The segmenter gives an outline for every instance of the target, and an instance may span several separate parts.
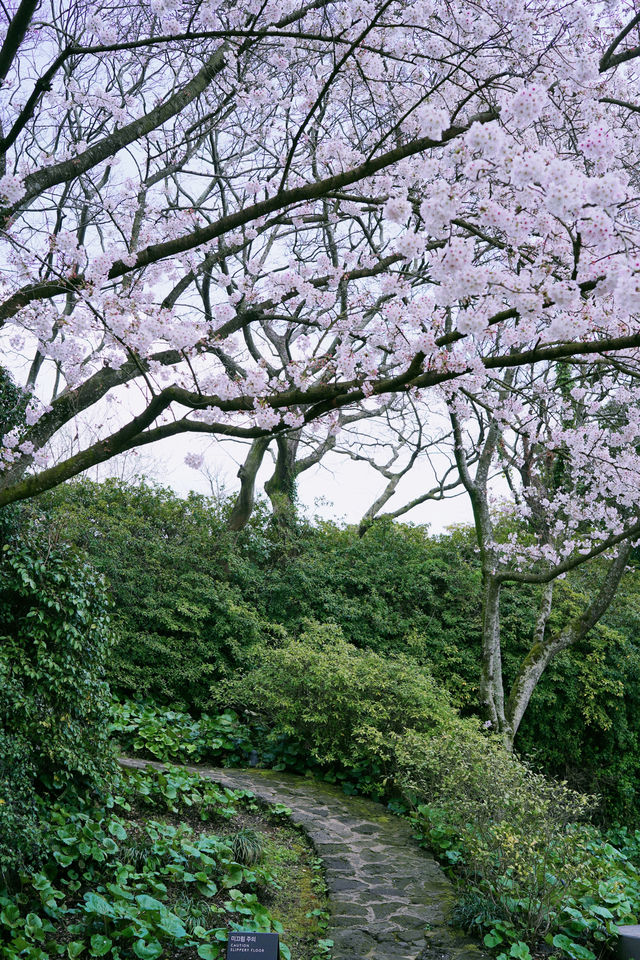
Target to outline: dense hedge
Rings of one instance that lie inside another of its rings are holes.
[[[102,582],[83,558],[76,556],[69,547],[50,543],[49,539],[22,525],[20,538],[11,539],[0,551],[0,781],[0,879],[37,860],[42,839],[39,823],[41,806],[64,794],[88,790],[97,796],[106,790],[115,762],[107,734],[111,698],[103,674],[111,639],[107,602]]]
[[[243,597],[242,580],[229,575],[233,543],[225,531],[223,518],[204,498],[192,497],[184,501],[163,488],[128,487],[113,480],[103,484],[77,483],[57,491],[49,498],[56,506],[50,522],[60,534],[89,555],[96,569],[107,579],[114,602],[113,617],[117,641],[108,662],[109,679],[114,689],[124,694],[147,697],[203,709],[209,700],[211,684],[242,662],[247,648],[270,630],[258,608]]]
[[[297,637],[310,621],[336,624],[347,642],[382,654],[399,653],[413,657],[448,689],[452,702],[466,715],[476,712],[480,641],[480,572],[471,532],[462,529],[445,536],[430,537],[426,528],[380,521],[361,538],[355,529],[329,523],[305,524],[288,531],[285,545],[261,508],[239,535],[225,528],[230,505],[193,495],[185,500],[160,487],[128,486],[113,480],[99,485],[83,481],[58,489],[43,500],[60,532],[87,552],[108,581],[115,603],[114,618],[118,640],[108,667],[111,684],[122,696],[148,697],[202,711],[208,706],[210,685],[248,666],[254,644],[276,645],[285,634]],[[640,802],[635,785],[640,773],[640,654],[637,642],[640,624],[640,577],[635,572],[626,576],[612,609],[582,645],[556,658],[535,692],[518,737],[517,748],[549,772],[567,779],[583,790],[602,792],[608,818],[640,818]],[[502,621],[505,672],[508,680],[529,644],[537,599],[536,587],[504,588]],[[558,584],[551,629],[582,605],[596,571],[587,569]]]

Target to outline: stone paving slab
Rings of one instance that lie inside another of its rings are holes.
[[[189,770],[229,788],[250,790],[256,797],[270,804],[281,803],[291,808],[291,820],[305,830],[323,861],[332,910],[331,927],[327,934],[334,942],[333,960],[483,960],[484,956],[476,944],[451,928],[447,923],[454,901],[453,887],[435,861],[412,840],[410,826],[377,803],[358,797],[346,797],[338,787],[309,779],[273,771],[222,769],[187,766]],[[150,762],[122,758],[123,766],[143,768]],[[152,763],[161,769],[164,764]]]

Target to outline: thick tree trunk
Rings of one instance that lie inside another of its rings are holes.
[[[264,488],[271,502],[274,522],[280,525],[286,525],[295,518],[296,480],[297,475],[296,464],[296,457],[300,440],[299,431],[282,436],[276,437],[277,447],[277,455],[274,473],[265,484]]]
[[[496,574],[498,559],[493,550],[493,525],[489,506],[488,487],[489,470],[495,450],[498,434],[496,423],[492,422],[488,430],[478,458],[475,480],[471,477],[468,458],[465,453],[461,425],[457,415],[451,407],[450,414],[454,438],[454,455],[460,478],[470,498],[474,516],[476,538],[482,562],[482,659],[479,694],[486,719],[494,731],[504,731],[504,695],[502,675],[500,621],[500,602],[501,580]]]
[[[236,531],[243,529],[252,514],[255,498],[255,489],[256,477],[262,463],[266,450],[271,439],[270,437],[261,437],[253,441],[244,464],[240,468],[238,473],[241,483],[240,490],[228,522],[229,529]]]
[[[545,633],[552,606],[554,584],[551,582],[544,585],[534,632],[532,647],[521,664],[510,691],[506,711],[506,720],[504,732],[505,743],[509,751],[513,749],[514,739],[535,687],[551,659],[563,648],[552,641],[545,642]]]

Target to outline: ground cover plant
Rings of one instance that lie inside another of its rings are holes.
[[[261,805],[257,811],[243,810],[235,820],[232,844],[235,859],[242,863],[251,864],[258,855],[262,863],[267,864],[276,884],[268,893],[266,900],[272,920],[281,924],[285,932],[284,937],[293,957],[302,960],[329,960],[333,943],[327,935],[331,906],[327,896],[323,865],[303,831],[292,826],[288,819],[287,810],[279,805],[268,807]]]
[[[246,724],[242,724],[235,712],[227,711],[213,718],[204,713],[197,719],[180,710],[160,709],[151,702],[137,704],[130,701],[123,703],[113,700],[110,731],[123,752],[128,755],[146,756],[155,760],[214,764],[223,760],[230,764],[236,762],[240,765],[253,750],[251,732]]]
[[[453,919],[477,935],[500,958],[552,957],[590,960],[613,951],[617,940],[616,925],[635,922],[640,912],[640,832],[615,829],[609,835],[589,822],[591,799],[539,774],[514,757],[507,755],[498,739],[482,731],[474,720],[461,718],[440,697],[432,680],[414,678],[413,691],[404,690],[406,662],[387,660],[378,684],[373,683],[381,665],[377,655],[357,650],[328,629],[317,628],[280,649],[272,649],[237,686],[236,696],[252,707],[254,727],[243,721],[243,742],[260,762],[341,782],[348,792],[358,791],[388,802],[391,810],[412,820],[417,840],[435,852],[457,886],[459,901]],[[116,732],[128,747],[146,755],[162,755],[163,708],[126,706],[115,711],[129,722]],[[189,759],[191,737],[182,735],[184,750],[170,732],[166,737],[176,758]],[[182,713],[176,729],[194,727],[194,736],[201,738],[201,724]],[[225,762],[214,735],[216,762]],[[413,717],[406,707],[415,697]]]
[[[21,872],[11,887],[0,891],[2,950],[5,957],[136,957],[147,960],[162,956],[192,956],[212,960],[222,955],[229,929],[285,930],[264,902],[273,902],[279,915],[288,920],[290,908],[297,910],[295,936],[304,949],[299,955],[310,959],[322,932],[324,909],[322,879],[296,831],[271,826],[267,818],[259,815],[250,795],[226,789],[172,767],[165,770],[123,771],[114,782],[114,790],[99,807],[88,801],[56,802],[46,811],[47,849],[39,869]],[[308,886],[299,905],[290,887],[282,898],[277,877],[284,871],[271,869],[270,861],[285,860],[292,850],[290,832],[297,843],[296,868]],[[269,829],[256,856],[248,858],[241,842],[247,835],[247,817],[254,825]],[[291,957],[286,941],[282,946],[283,958]]]

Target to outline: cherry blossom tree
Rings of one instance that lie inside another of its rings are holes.
[[[437,441],[453,462],[425,495],[437,498],[460,483],[472,500],[483,567],[485,636],[482,693],[491,720],[511,742],[536,680],[554,653],[583,636],[609,603],[639,529],[635,503],[640,435],[636,387],[640,373],[640,270],[638,186],[640,15],[629,0],[283,0],[87,3],[82,0],[21,0],[5,7],[0,49],[0,178],[2,382],[13,407],[0,411],[0,506],[25,499],[113,457],[181,434],[245,440],[249,447],[234,524],[250,512],[258,468],[269,446],[275,453],[272,500],[285,508],[297,471],[335,447],[346,424],[356,436],[341,446],[355,457],[372,457],[363,423],[413,410],[421,413],[383,466],[387,486],[364,525],[390,500],[404,471],[436,437],[423,411],[444,404],[450,424]],[[503,689],[499,639],[500,590],[510,579],[545,584],[533,647],[511,693]],[[604,555],[610,565],[591,607],[559,637],[546,636],[553,580],[585,560]],[[501,544],[491,511],[491,476],[499,470],[511,484],[511,507],[529,535]],[[46,459],[70,426],[82,445],[54,461]],[[198,468],[201,458],[195,445],[187,460]]]
[[[494,727],[501,732],[510,749],[537,682],[552,659],[561,651],[582,641],[611,605],[628,563],[633,542],[640,538],[640,512],[637,501],[637,483],[640,472],[640,408],[634,374],[629,378],[624,370],[562,365],[545,370],[511,371],[501,386],[499,402],[488,406],[486,394],[480,398],[461,394],[449,399],[449,412],[453,429],[455,458],[461,480],[472,503],[483,577],[483,642],[480,698]],[[541,584],[540,605],[527,654],[519,666],[510,690],[504,691],[500,635],[500,596],[505,583]],[[555,632],[548,628],[556,579],[599,556],[606,559],[602,575],[590,601]],[[496,512],[491,495],[491,473],[505,477],[512,495],[507,508],[515,525],[506,540],[499,535],[497,520],[504,518],[504,508]]]
[[[25,419],[3,435],[0,505],[29,497],[123,451],[184,433],[256,439],[302,430],[338,430],[340,410],[403,393],[415,396],[446,383],[454,390],[481,390],[490,378],[532,363],[616,355],[627,365],[636,364],[640,288],[636,212],[638,109],[630,93],[636,80],[638,18],[631,3],[499,0],[445,2],[390,0],[275,0],[241,5],[221,0],[109,4],[24,0],[10,9],[0,50],[3,260],[0,306],[3,364],[29,392]],[[46,463],[49,441],[77,416],[90,416],[99,438],[57,464]]]
[[[582,641],[611,605],[630,558],[633,543],[640,539],[640,510],[636,491],[640,474],[640,395],[637,389],[638,371],[635,365],[603,358],[599,364],[577,361],[513,368],[479,391],[443,389],[441,414],[449,417],[451,432],[440,431],[436,445],[438,462],[431,461],[431,475],[440,477],[424,494],[394,509],[389,516],[400,517],[422,502],[457,494],[461,486],[470,498],[482,575],[483,619],[479,698],[492,728],[500,732],[510,750],[536,685],[549,663],[560,652]],[[503,587],[511,582],[540,585],[539,609],[527,651],[508,690],[503,677],[500,612]],[[589,562],[598,570],[592,597],[555,631],[549,628],[555,582],[570,571]],[[418,431],[399,468],[377,467],[388,481],[381,495],[366,513],[360,526],[364,533],[395,493],[399,480],[410,470],[426,472],[420,458],[431,451]],[[419,425],[435,416],[417,409],[409,425]]]

